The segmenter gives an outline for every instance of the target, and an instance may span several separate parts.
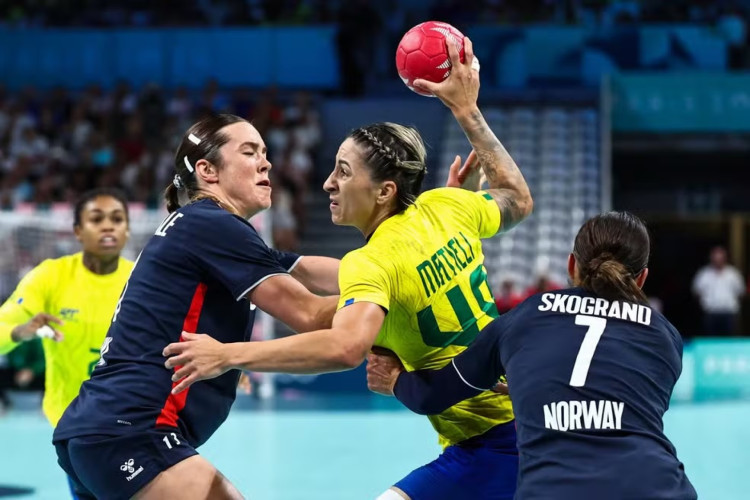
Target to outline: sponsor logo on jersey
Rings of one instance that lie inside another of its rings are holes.
[[[130,475],[126,475],[126,480],[130,481],[138,475],[144,470],[143,466],[138,467],[136,470],[135,460],[131,458],[124,463],[120,466],[120,470]]]
[[[562,401],[545,404],[543,408],[546,428],[561,431],[569,431],[589,429],[621,429],[624,403],[607,400],[590,400],[588,401]]]
[[[60,315],[63,319],[68,321],[75,320],[76,315],[78,314],[80,310],[79,309],[69,308],[62,308],[60,311]]]
[[[345,301],[344,306],[348,306],[354,303],[355,301],[355,299],[354,298],[350,298]]]

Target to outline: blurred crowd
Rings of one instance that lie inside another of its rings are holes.
[[[362,2],[338,0],[183,0],[177,9],[174,3],[139,0],[21,0],[0,5],[0,22],[13,26],[63,26],[96,27],[123,26],[202,26],[319,24],[340,22],[352,4],[365,4],[389,22],[402,23],[399,28],[404,29],[418,21],[430,18],[461,24],[486,23],[515,24],[541,22],[568,24],[593,24],[615,22],[625,23],[640,22],[719,22],[724,15],[736,14],[746,19],[750,6],[747,0],[458,0],[367,0]]]
[[[197,117],[208,112],[228,112],[250,119],[265,139],[274,168],[271,173],[274,186],[274,226],[279,228],[279,247],[292,249],[296,246],[297,232],[304,213],[301,203],[307,187],[321,133],[318,113],[310,94],[302,92],[286,96],[271,88],[258,93],[248,89],[222,90],[215,81],[209,81],[200,93],[192,93],[182,87],[168,93],[153,85],[136,91],[125,82],[108,92],[95,85],[77,94],[61,88],[42,93],[30,88],[11,95],[0,89],[0,207],[7,210],[26,202],[44,206],[59,202],[72,202],[83,192],[94,187],[117,187],[123,189],[132,201],[142,203],[151,208],[160,206],[163,189],[172,181],[174,152],[184,132]]]

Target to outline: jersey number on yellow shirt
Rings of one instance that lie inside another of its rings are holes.
[[[477,318],[459,285],[455,285],[445,293],[462,329],[455,332],[451,331],[445,332],[441,331],[431,305],[418,312],[417,317],[420,332],[425,344],[429,346],[442,348],[450,345],[467,346],[471,344],[479,333],[479,328],[477,324]],[[487,279],[487,273],[481,265],[470,274],[470,282],[473,295],[480,309],[491,318],[495,318],[499,315],[494,302],[485,300],[480,288],[483,283],[490,291]]]

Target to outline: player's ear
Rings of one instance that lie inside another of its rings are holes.
[[[648,268],[644,268],[635,278],[636,283],[639,288],[642,288],[644,285],[648,275]]]
[[[196,162],[195,167],[195,175],[199,178],[203,179],[206,183],[214,183],[218,182],[218,170],[216,166],[204,159],[201,159]]]
[[[76,238],[79,242],[81,242],[81,238],[80,233],[81,233],[81,229],[80,225],[76,224],[75,226],[74,224],[74,234]]]
[[[570,280],[574,283],[576,282],[576,259],[573,253],[571,253],[570,255],[569,253],[567,268]]]
[[[395,200],[397,196],[397,187],[395,182],[389,180],[383,182],[380,186],[378,194],[377,203],[381,205],[387,205],[391,200]]]

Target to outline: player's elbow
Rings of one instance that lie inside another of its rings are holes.
[[[341,370],[350,370],[356,368],[364,362],[369,348],[369,346],[364,346],[357,342],[351,341],[349,342],[340,342],[338,346],[333,352],[334,360]]]
[[[520,195],[516,201],[520,218],[522,220],[528,217],[532,214],[533,210],[534,202],[530,192],[529,193],[528,188],[524,193]]]
[[[338,300],[338,296],[329,296],[325,297],[319,297],[309,312],[309,326],[308,330],[326,329],[331,328],[333,317],[336,311],[336,307]]]

